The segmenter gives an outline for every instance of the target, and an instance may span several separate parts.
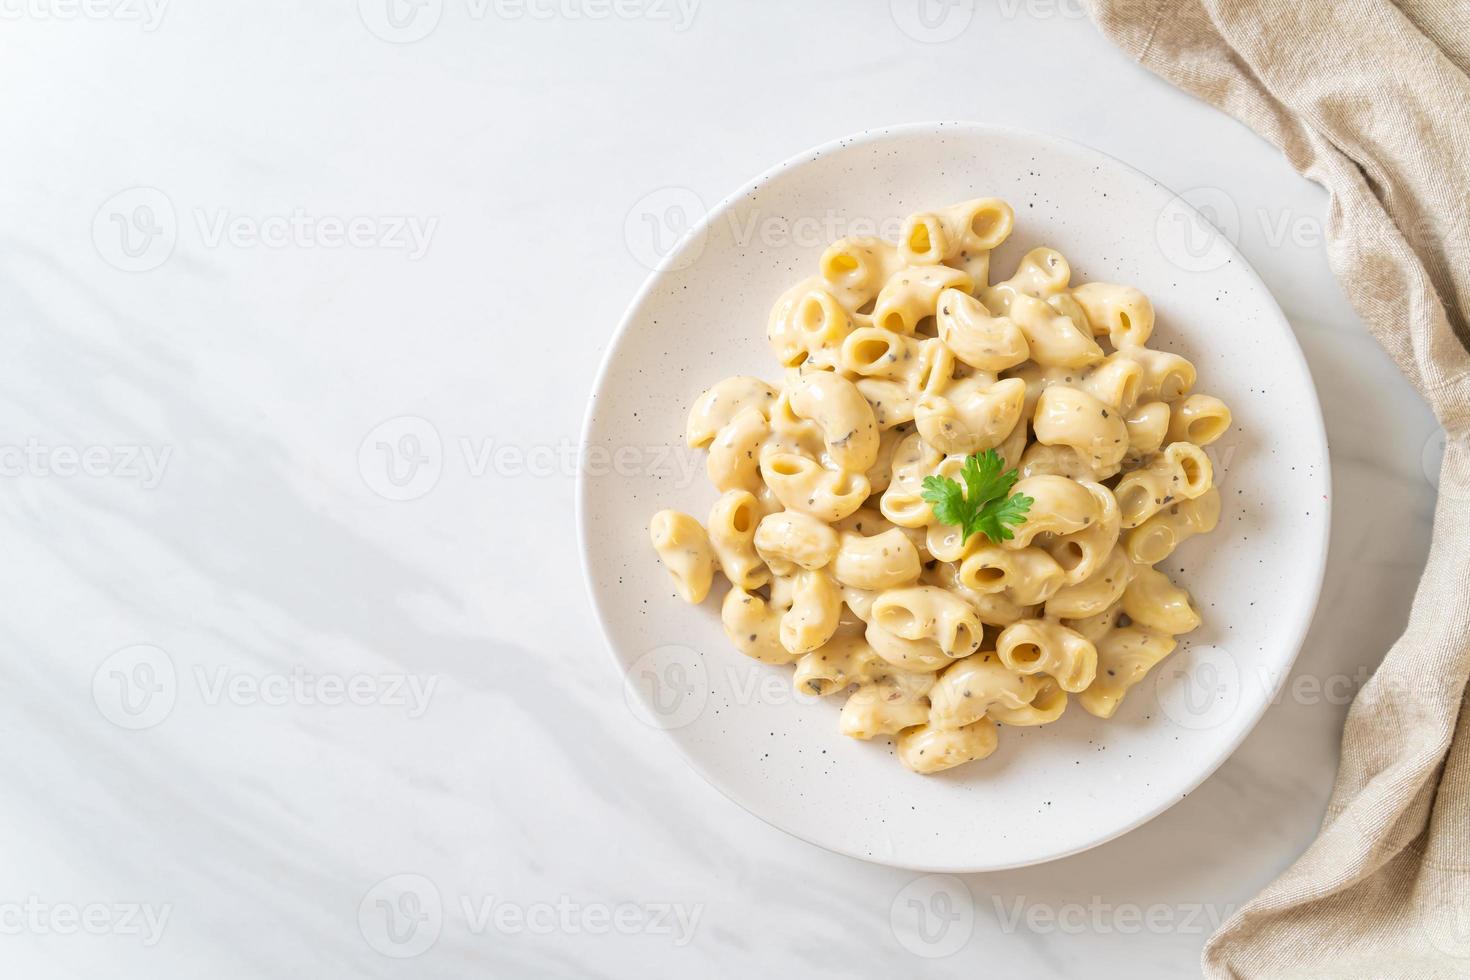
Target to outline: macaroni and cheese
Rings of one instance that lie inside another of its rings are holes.
[[[1206,446],[1229,430],[1232,414],[1220,399],[1194,391],[1196,368],[1182,356],[1147,347],[1156,320],[1150,300],[1135,287],[1099,282],[1073,284],[1067,259],[1049,247],[1027,252],[1010,278],[990,283],[990,255],[1011,233],[1015,215],[1004,201],[986,198],[908,217],[899,242],[849,237],[826,248],[817,274],[794,285],[774,305],[766,335],[784,374],[778,382],[738,376],[717,383],[696,401],[688,417],[687,442],[708,449],[708,476],[720,494],[705,524],[678,511],[659,511],[649,525],[652,543],[685,601],[703,603],[719,573],[729,584],[719,614],[732,645],[763,664],[794,664],[797,689],[821,697],[846,695],[837,727],[855,739],[893,736],[899,761],[918,773],[932,773],[987,756],[998,746],[998,726],[1042,725],[1059,718],[1072,699],[1093,716],[1110,718],[1126,695],[1201,620],[1188,593],[1155,567],[1189,537],[1215,528],[1221,507]],[[1029,510],[997,539],[938,519],[928,487],[934,478],[957,479],[974,454],[993,454]]]

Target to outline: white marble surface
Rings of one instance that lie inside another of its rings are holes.
[[[9,787],[0,802],[0,957],[12,977],[927,976],[1188,976],[1210,925],[1284,868],[1314,835],[1331,782],[1347,694],[1396,636],[1426,554],[1435,465],[1435,423],[1347,305],[1318,244],[1326,197],[1238,124],[1155,80],[1107,46],[1069,0],[889,4],[427,0],[388,21],[383,0],[223,5],[192,0],[17,0],[0,8],[3,264],[0,268],[0,511],[5,539],[0,759]],[[828,854],[775,831],[727,802],[629,714],[579,581],[571,503],[578,427],[600,355],[653,246],[644,212],[669,223],[669,187],[710,203],[771,163],[826,139],[879,124],[961,117],[1063,133],[1121,157],[1220,213],[1293,322],[1319,384],[1332,446],[1335,531],[1323,603],[1287,694],[1219,774],[1152,824],[1084,855],[1026,870],[940,883]],[[908,902],[944,887],[956,899],[923,940],[904,925]]]

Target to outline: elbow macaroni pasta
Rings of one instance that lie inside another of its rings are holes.
[[[690,408],[685,441],[708,452],[707,471],[719,495],[705,525],[678,510],[659,511],[650,522],[649,536],[681,599],[701,604],[719,572],[730,583],[719,616],[733,646],[762,664],[794,664],[793,685],[804,696],[845,696],[837,728],[857,740],[893,735],[896,755],[912,771],[931,774],[995,752],[1001,726],[1043,725],[1059,719],[1071,699],[1097,718],[1111,718],[1130,689],[1202,621],[1188,593],[1155,567],[1191,536],[1215,529],[1222,506],[1211,461],[1204,451],[1234,424],[1225,402],[1194,390],[1195,366],[1178,355],[1148,347],[1157,319],[1149,298],[1132,286],[1100,282],[1071,284],[1071,265],[1053,248],[1031,249],[1008,280],[990,282],[991,255],[1014,228],[1014,212],[1005,202],[987,197],[908,217],[897,244],[876,238],[843,238],[822,253],[818,273],[780,295],[767,322],[767,339],[784,375],[778,383],[741,375],[714,384]],[[967,455],[994,449],[1019,474],[1013,491],[1034,501],[1011,539],[997,542],[938,521],[922,494],[925,477],[958,478]]]

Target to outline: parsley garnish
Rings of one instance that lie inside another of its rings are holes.
[[[942,523],[959,526],[963,530],[965,542],[977,531],[994,543],[1015,538],[1010,526],[1023,524],[1034,500],[1024,494],[1008,495],[1020,476],[1016,469],[1004,470],[1004,460],[992,449],[966,458],[960,472],[964,487],[949,477],[934,475],[924,478],[921,497],[931,503],[935,518]]]

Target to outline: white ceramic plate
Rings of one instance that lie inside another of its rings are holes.
[[[1182,798],[1230,756],[1271,702],[1298,651],[1318,597],[1327,550],[1329,477],[1324,430],[1312,380],[1288,323],[1261,282],[1231,245],[1170,190],[1112,157],[1055,137],[969,124],[920,124],[869,132],[813,149],[777,166],[719,204],[648,280],[622,321],[597,380],[584,431],[586,465],[578,487],[579,530],[588,585],[636,718],[665,729],[694,768],[732,800],[779,828],[839,853],[906,868],[953,872],[1003,869],[1068,856],[1135,828]],[[1191,590],[1207,624],[1131,692],[1113,719],[1100,722],[1073,704],[1059,722],[1040,728],[1002,728],[1000,749],[989,759],[926,778],[909,772],[896,761],[888,738],[862,743],[837,734],[840,700],[797,699],[790,687],[791,668],[757,665],[730,647],[717,620],[722,584],[700,608],[678,601],[648,542],[651,513],[670,506],[704,518],[714,497],[699,454],[684,448],[682,434],[689,406],[706,387],[731,374],[780,377],[764,337],[768,311],[781,290],[812,273],[828,239],[877,231],[895,239],[903,215],[979,196],[1001,196],[1016,208],[1016,231],[994,258],[992,279],[1008,276],[1022,252],[1043,243],[1060,249],[1072,263],[1075,282],[1097,279],[1132,284],[1151,296],[1160,320],[1151,345],[1179,352],[1197,363],[1200,390],[1221,396],[1234,408],[1235,428],[1210,449],[1225,507],[1218,531],[1187,543],[1162,567]],[[672,228],[698,204],[672,191],[650,220]]]

